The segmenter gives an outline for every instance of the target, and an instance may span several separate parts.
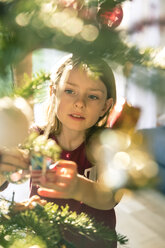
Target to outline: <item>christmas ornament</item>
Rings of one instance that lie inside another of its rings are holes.
[[[8,97],[1,98],[0,101],[0,148],[7,147],[7,148],[11,148],[16,146],[19,144],[24,142],[24,141],[28,136],[29,127],[31,123],[33,114],[31,108],[27,102],[23,98],[17,97],[19,98],[14,98],[12,99]]]
[[[98,15],[97,13],[99,23],[101,23],[101,27],[102,26],[106,28],[113,28],[111,29],[118,27],[120,24],[123,18],[123,11],[121,6],[119,5],[115,6],[117,7],[112,8],[108,8],[103,5],[101,5],[99,10]]]
[[[31,108],[25,99],[28,99],[35,96],[35,100],[39,101],[40,98],[45,99],[47,82],[50,80],[50,75],[46,74],[42,72],[35,77],[31,80],[27,79],[27,81],[24,87],[14,89],[15,98],[11,97],[5,97],[0,100],[0,117],[2,121],[0,123],[0,148],[4,151],[1,153],[6,153],[7,157],[11,155],[20,155],[16,153],[18,145],[22,152],[25,152],[27,158],[30,154],[33,169],[39,169],[45,171],[48,166],[52,163],[59,159],[60,150],[55,141],[48,139],[49,130],[47,130],[47,135],[40,135],[39,131],[37,132],[31,131],[31,134],[29,134],[29,128],[33,120],[33,113]],[[0,186],[3,186],[0,190],[4,188],[4,184],[6,180],[15,184],[19,184],[29,179],[30,175],[29,168],[23,168],[5,161],[4,156],[2,156],[2,162],[5,168],[1,171]],[[9,168],[6,171],[6,166]]]
[[[39,132],[32,132],[23,144],[19,146],[25,154],[28,154],[28,158],[30,158],[30,162],[28,161],[32,166],[33,171],[34,170],[42,170],[43,175],[48,167],[59,159],[61,150],[54,140],[50,139],[49,139],[44,135],[40,135]],[[5,161],[2,161],[3,164],[11,166],[11,169],[0,171],[2,175],[3,179],[3,181],[6,180],[9,182],[16,184],[19,184],[24,182],[30,178],[30,172],[28,166],[28,162],[27,164],[27,168],[21,168],[18,166],[6,163]]]
[[[139,107],[135,107],[131,105],[123,98],[121,98],[116,104],[113,109],[108,119],[108,126],[114,129],[120,129],[125,130],[129,132],[132,130],[134,130],[139,119],[141,110]]]
[[[18,144],[21,149],[24,145],[28,146],[23,150],[25,151],[21,150],[27,158],[28,159],[29,152],[31,152],[33,148],[32,141],[36,138],[38,138],[39,134],[29,134],[29,128],[33,121],[33,112],[30,106],[25,99],[30,99],[35,96],[35,101],[40,101],[40,97],[43,100],[47,94],[45,89],[48,81],[51,76],[42,72],[30,81],[27,77],[25,86],[20,88],[15,88],[13,93],[11,97],[5,97],[0,99],[0,117],[2,121],[0,123],[0,151],[1,149],[3,154],[6,154],[6,158],[11,155],[17,156],[21,156],[23,155],[17,154],[18,150]],[[3,168],[0,172],[0,190],[4,190],[7,186],[6,180],[12,183],[19,184],[29,179],[30,175],[29,168],[23,168],[14,164],[8,162],[2,154],[1,163],[3,163]],[[45,141],[46,144],[44,152],[44,155],[51,156],[54,151],[52,141],[50,142]],[[39,153],[39,149],[36,142],[35,150],[36,148]],[[57,153],[54,153],[53,159]],[[43,161],[43,156],[40,155],[42,159]],[[50,165],[50,159],[48,159],[49,163]],[[12,96],[15,95],[15,97]]]
[[[23,146],[23,149],[27,149],[29,152],[29,153],[31,160],[32,169],[35,170],[42,170],[44,174],[46,170],[51,164],[56,162],[60,157],[61,149],[54,140],[50,139],[49,139],[44,135],[39,135],[39,133],[37,132],[32,132],[29,136],[27,140]]]

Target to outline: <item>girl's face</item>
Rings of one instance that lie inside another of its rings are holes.
[[[77,68],[71,71],[69,75],[68,79],[64,85],[58,85],[56,94],[57,100],[57,116],[62,124],[63,129],[65,128],[69,130],[81,131],[81,132],[86,130],[94,125],[100,117],[104,115],[104,114],[112,104],[112,98],[107,99],[107,92],[106,87],[103,82],[99,79],[94,79],[89,77],[86,72],[81,69]]]

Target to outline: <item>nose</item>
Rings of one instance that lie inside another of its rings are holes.
[[[83,97],[78,97],[75,101],[74,106],[75,104],[75,107],[80,109],[84,109],[86,105],[85,100]]]

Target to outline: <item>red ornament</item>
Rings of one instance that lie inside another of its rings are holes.
[[[100,9],[98,13],[98,18],[100,23],[104,26],[110,28],[115,28],[120,25],[121,22],[123,18],[123,11],[121,6],[119,5],[118,5],[112,9]]]

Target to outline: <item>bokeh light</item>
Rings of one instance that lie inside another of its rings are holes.
[[[114,190],[118,190],[122,188],[127,188],[127,189],[143,187],[148,186],[150,182],[156,178],[158,174],[158,166],[151,154],[150,154],[144,149],[138,141],[136,144],[134,137],[130,135],[126,132],[121,130],[115,130],[107,129],[99,132],[91,138],[90,144],[88,148],[88,153],[94,155],[88,156],[95,161],[97,161],[98,173],[100,175],[99,180],[104,186]]]
[[[31,14],[23,12],[21,13],[20,13],[16,16],[15,20],[18,25],[23,27],[28,25],[30,21],[31,17]]]
[[[99,35],[99,31],[97,27],[93,25],[89,24],[88,25],[84,25],[83,29],[81,33],[81,37],[85,40],[91,42],[95,40],[98,36]]]

